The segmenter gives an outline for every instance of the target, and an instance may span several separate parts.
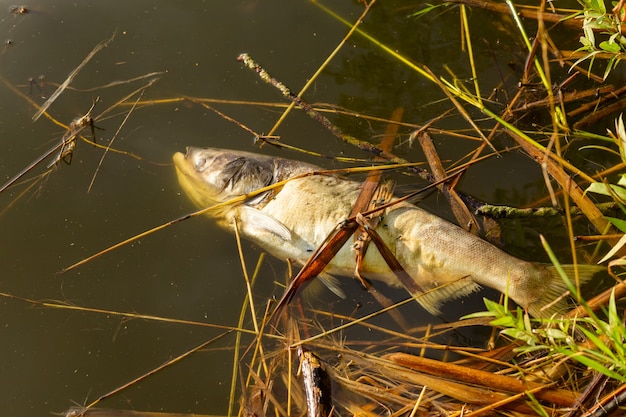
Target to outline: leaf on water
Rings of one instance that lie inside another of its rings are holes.
[[[533,336],[522,330],[514,328],[509,328],[501,331],[502,335],[503,334],[524,342],[532,346],[536,344],[535,338]]]
[[[610,217],[606,217],[607,220],[622,232],[626,233],[626,220]]]
[[[620,250],[621,250],[624,245],[626,245],[626,235],[625,233],[615,245],[598,263],[599,264],[604,262],[609,259],[613,256]]]
[[[605,51],[613,53],[619,53],[621,48],[620,47],[616,42],[612,41],[602,41],[599,45],[599,47]]]
[[[586,192],[592,192],[598,194],[609,196],[617,195],[621,199],[626,201],[626,189],[620,186],[612,184],[607,184],[599,182],[596,182],[591,184],[587,187]]]

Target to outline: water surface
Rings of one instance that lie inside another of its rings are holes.
[[[348,28],[313,3],[303,1],[109,1],[51,2],[35,0],[27,4],[28,14],[10,13],[11,3],[0,1],[0,32],[6,43],[0,55],[0,74],[22,97],[6,85],[0,86],[1,181],[8,179],[61,139],[65,130],[44,117],[32,122],[34,111],[27,98],[40,105],[97,44],[115,33],[115,39],[84,66],[67,91],[48,109],[51,116],[65,124],[85,114],[99,95],[95,110],[98,143],[106,143],[115,135],[113,147],[141,158],[109,152],[100,166],[102,151],[80,140],[70,165],[62,164],[45,180],[23,193],[30,182],[16,185],[0,195],[0,292],[21,298],[0,297],[0,346],[3,414],[7,416],[40,416],[63,411],[74,403],[85,404],[224,331],[193,325],[124,318],[112,313],[54,308],[26,300],[234,326],[246,291],[234,238],[202,217],[186,221],[139,240],[62,275],[57,271],[131,236],[195,210],[179,190],[170,156],[190,145],[234,148],[255,151],[252,134],[189,100],[166,104],[158,101],[189,96],[228,100],[286,103],[279,94],[234,59],[246,51],[284,83],[298,91],[341,40]],[[357,35],[349,41],[304,97],[311,102],[330,104],[384,119],[398,106],[404,109],[403,122],[421,125],[451,107],[437,87]],[[198,353],[104,401],[99,406],[145,410],[223,414],[227,409],[234,334],[230,334]],[[364,27],[394,49],[444,75],[446,65],[462,79],[470,78],[466,56],[460,49],[457,10],[423,21],[407,17],[417,6],[411,2],[394,1],[377,4]],[[540,170],[525,156],[514,151],[469,171],[461,185],[464,192],[488,202],[524,205],[545,195]],[[475,14],[478,67],[485,90],[517,83],[516,73],[509,61],[524,58],[497,47],[501,40],[522,49],[505,18],[500,26],[480,25],[492,15]],[[330,155],[372,157],[334,139],[324,128],[296,110],[278,130],[283,142]],[[105,89],[85,90],[159,71],[159,80],[142,95],[154,103],[135,109],[121,127],[128,106],[120,107],[107,118],[96,117],[148,79]],[[268,132],[281,113],[279,108],[215,103],[215,107],[261,134]],[[506,235],[510,250],[537,260],[546,260],[537,246],[535,231],[544,224],[515,224],[517,231],[527,228],[528,234]],[[329,116],[347,132],[364,140],[378,141],[386,126],[360,118]],[[286,267],[276,260],[264,263],[256,296],[261,307],[275,290],[274,281],[284,282]],[[465,140],[437,134],[433,137],[444,160],[452,162],[477,146]],[[358,285],[345,281],[346,301],[325,293],[319,297],[326,303],[340,303],[349,312],[359,303],[375,308]],[[399,131],[403,144],[394,151],[412,161],[424,161],[420,148],[406,144],[411,129],[405,126]],[[333,2],[332,9],[349,22],[355,21],[364,7],[356,2]],[[265,147],[262,152],[307,160],[330,167],[342,166],[334,162]],[[473,302],[455,304],[446,314],[454,318],[480,307],[478,296]],[[445,202],[434,194],[423,204],[449,218]],[[467,124],[459,116],[445,118],[437,127],[468,130]],[[251,271],[260,252],[250,245],[243,247]],[[436,320],[414,305],[416,324]],[[399,176],[399,183],[424,185],[414,177]],[[32,179],[45,170],[43,164],[23,178]],[[388,291],[396,300],[404,297],[400,291]]]

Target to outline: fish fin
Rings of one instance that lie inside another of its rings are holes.
[[[340,298],[342,299],[346,299],[346,295],[344,291],[340,287],[339,283],[339,279],[327,273],[322,272],[318,277],[323,284],[332,292]]]
[[[311,299],[328,290],[330,291],[342,299],[346,298],[344,291],[339,286],[339,279],[327,273],[323,272],[317,276],[317,279],[310,280],[303,289],[301,294],[304,299]]]
[[[567,285],[554,265],[546,265],[546,268],[550,274],[548,281],[542,291],[540,297],[533,301],[526,307],[531,316],[536,317],[551,317],[552,315],[564,313],[571,306],[567,305],[570,298],[562,295],[567,294],[568,290]],[[606,267],[597,265],[576,265],[569,264],[567,265],[561,265],[561,267],[569,278],[573,281],[576,267],[578,270],[580,284],[586,283],[597,273],[601,271],[606,271]]]
[[[243,223],[248,230],[262,230],[273,234],[285,241],[289,241],[292,239],[291,232],[285,225],[273,217],[259,210],[244,204],[242,207],[242,213],[245,218]]]
[[[420,305],[432,315],[437,316],[441,313],[439,308],[443,302],[471,294],[481,288],[480,285],[475,282],[469,277],[465,277],[454,282],[437,287],[423,293],[416,293],[412,295]]]

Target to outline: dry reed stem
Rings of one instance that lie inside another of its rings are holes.
[[[357,28],[367,16],[369,13],[376,0],[370,0],[365,6],[364,10],[354,24],[353,24],[348,32],[330,54],[326,58],[323,63],[319,66],[315,72],[308,80],[301,90],[297,94],[298,97],[302,97],[309,88],[316,81],[323,71],[342,48],[348,40],[355,32]],[[286,118],[292,109],[296,106],[296,102],[292,102],[281,115],[269,132],[268,135],[272,135]]]
[[[115,409],[93,408],[88,408],[77,406],[76,407],[72,407],[62,414],[65,417],[226,417],[224,416],[191,413],[178,413],[158,412],[148,411],[126,410]]]
[[[146,230],[108,247],[69,266],[64,268],[57,272],[58,275],[65,273],[80,266],[85,264],[98,257],[111,252],[127,244],[161,230],[191,218],[196,217],[225,209],[232,205],[239,204],[258,195],[281,187],[290,181],[308,176],[333,174],[353,172],[366,172],[371,170],[386,169],[394,169],[406,167],[412,167],[418,164],[408,163],[409,164],[391,165],[386,165],[375,167],[364,167],[333,170],[322,170],[303,174],[264,187],[244,195],[239,196],[227,201],[210,206],[182,216],[176,219],[161,224],[150,229]],[[407,199],[418,193],[414,193],[406,197]],[[421,192],[427,190],[429,186],[419,191]],[[430,186],[436,186],[436,183]],[[402,201],[401,199],[396,201]]]
[[[394,353],[383,356],[393,362],[421,372],[468,384],[482,386],[496,390],[522,394],[526,391],[542,388],[534,395],[538,398],[563,407],[570,407],[574,405],[579,394],[571,391],[551,388],[551,384],[542,384],[534,382],[525,382],[516,378],[478,370],[472,368],[415,356],[403,353]]]
[[[520,146],[541,164],[545,163],[547,171],[559,184],[563,190],[569,190],[570,196],[581,209],[592,224],[600,231],[604,232],[608,230],[609,224],[595,206],[582,191],[555,161],[578,174],[585,174],[558,156],[553,154],[543,147],[523,134],[511,125],[505,122],[485,107],[481,107],[478,101],[457,90],[455,94],[463,98],[471,104],[480,109],[489,116],[503,123],[504,130],[517,141]],[[359,30],[359,33],[372,43],[394,58],[407,65],[430,81],[436,82],[434,76],[392,49],[379,42],[373,37]],[[331,15],[344,23],[348,23],[328,9],[322,7]],[[536,67],[539,71],[540,67],[538,63]],[[585,175],[585,179],[590,178]]]
[[[215,324],[197,321],[172,318],[132,312],[127,312],[74,305],[56,301],[43,301],[22,297],[4,292],[0,292],[0,296],[9,299],[37,306],[54,309],[77,311],[85,312],[131,319],[136,319],[177,324],[196,326],[224,330],[228,332],[235,331],[255,335],[253,330],[231,326]]]
[[[154,78],[145,85],[137,89],[106,109],[98,115],[92,118],[91,113],[94,107],[95,101],[90,110],[79,120],[86,120],[86,124],[75,125],[75,121],[67,125],[60,122],[43,110],[42,113],[55,124],[64,128],[66,132],[58,143],[46,152],[41,155],[5,183],[0,188],[0,193],[16,183],[21,178],[54,153],[59,152],[59,158],[65,158],[63,154],[65,147],[69,145],[73,148],[75,140],[79,138],[84,141],[97,148],[102,149],[106,152],[110,151],[116,153],[132,157],[138,160],[143,160],[143,158],[131,153],[111,148],[112,140],[106,145],[102,145],[87,139],[80,133],[90,125],[93,131],[94,123],[103,119],[105,115],[137,94],[141,94],[155,82],[158,78]],[[41,111],[44,107],[41,107],[30,98],[10,84],[2,76],[0,79],[9,89],[22,98],[35,108]],[[117,82],[118,85],[137,80],[146,78],[146,76],[141,76],[130,80]],[[118,132],[125,123],[130,113],[129,112],[118,128]],[[53,164],[57,164],[58,160],[48,166],[48,174],[54,168]],[[89,191],[94,180],[98,169],[97,168],[88,190]],[[70,159],[73,150],[69,150]]]
[[[39,118],[48,108],[63,92],[66,88],[70,84],[81,69],[102,49],[108,46],[109,43],[112,42],[115,37],[116,33],[113,33],[111,37],[101,42],[92,49],[92,50],[74,70],[70,73],[66,79],[39,109],[32,117],[32,121],[37,121]]]
[[[107,393],[100,396],[95,400],[85,406],[85,411],[93,407],[103,400],[119,393],[122,391],[160,371],[180,361],[194,353],[208,346],[230,333],[230,331],[226,331],[215,337],[187,351],[182,354],[167,361],[161,365],[147,372]]]
[[[142,97],[145,89],[152,85],[153,81],[151,82],[132,93],[120,101],[121,102],[125,101],[129,98],[136,94],[139,94],[133,105],[126,114],[124,118],[118,127],[115,133],[108,143],[99,161],[91,180],[87,190],[88,194],[92,188],[96,178],[98,172],[103,163],[104,159],[108,152],[112,147],[114,141],[118,135],[132,113],[135,109],[138,103]]]

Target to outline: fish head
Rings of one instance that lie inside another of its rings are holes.
[[[260,155],[241,151],[213,148],[188,147],[185,154],[178,152],[174,154],[173,159],[179,182],[184,191],[195,204],[203,208],[249,193],[271,184],[274,177],[274,164],[272,158]]]

